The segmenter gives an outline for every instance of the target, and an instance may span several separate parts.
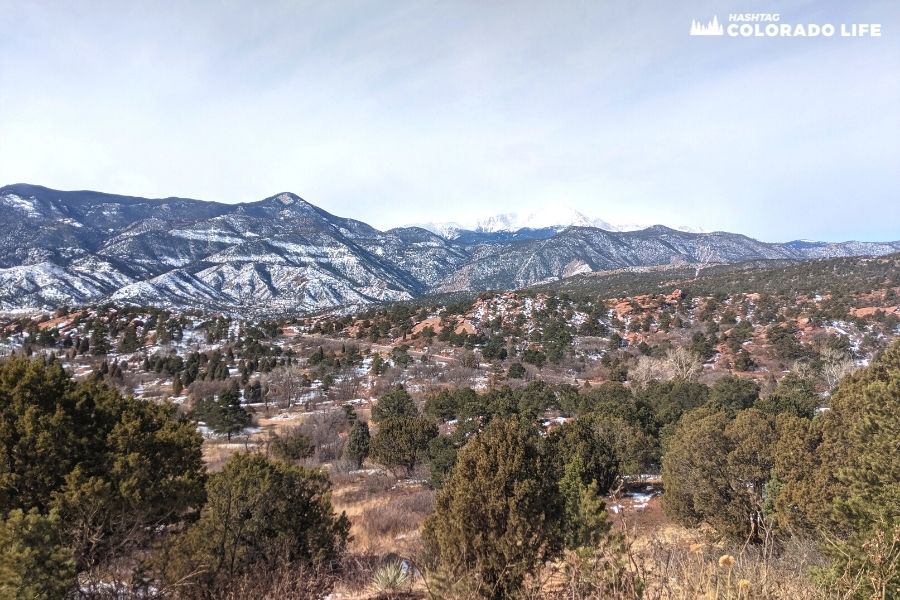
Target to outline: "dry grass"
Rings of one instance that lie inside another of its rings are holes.
[[[378,501],[365,507],[359,519],[362,538],[360,542],[371,548],[398,546],[395,542],[402,541],[408,542],[418,539],[418,533],[424,520],[432,511],[434,492],[428,489],[409,490],[409,494],[390,501]],[[410,543],[403,543],[401,547],[408,548]]]
[[[634,559],[646,587],[645,598],[676,599],[680,600],[697,599],[736,600],[745,598],[805,600],[824,597],[808,578],[810,568],[819,561],[818,554],[809,546],[798,543],[782,549],[777,557],[769,555],[763,548],[696,543],[687,548],[652,539]]]
[[[710,530],[685,528],[670,522],[662,511],[657,496],[643,509],[618,500],[626,509],[613,517],[616,532],[624,537],[625,553],[619,554],[608,549],[588,558],[568,552],[564,559],[547,566],[532,580],[524,597],[533,600],[567,599],[572,600],[693,600],[698,599],[711,600],[811,600],[825,597],[809,580],[810,568],[821,563],[821,558],[811,545],[795,542],[779,547],[777,552],[716,541]],[[357,600],[392,597],[376,595],[372,590],[371,581],[379,566],[398,557],[416,557],[420,546],[421,524],[432,509],[434,492],[415,486],[407,486],[385,473],[355,472],[333,475],[335,508],[347,511],[352,524],[351,560],[353,568],[347,569],[335,589],[334,598]],[[405,598],[428,598],[426,582],[418,578],[404,594]],[[720,564],[720,559],[724,554],[733,557]]]
[[[351,552],[366,554],[410,556],[417,552],[419,539],[419,531],[424,520],[432,510],[434,492],[417,485],[407,485],[385,472],[355,472],[347,474],[332,473],[333,492],[332,497],[335,510],[345,512],[351,522]]]
[[[259,450],[259,444],[248,439],[240,439],[236,437],[230,442],[223,440],[205,440],[202,448],[203,458],[210,472],[218,472],[233,455],[243,452],[254,452]]]
[[[620,505],[620,513],[611,515],[615,531],[626,536],[626,554],[584,558],[571,553],[563,559],[545,567],[534,579],[525,597],[535,600],[566,598],[573,600],[627,599],[672,600],[816,599],[825,597],[808,579],[809,569],[822,561],[812,547],[795,541],[772,552],[715,541],[710,530],[688,529],[671,523],[662,510],[657,496],[640,508],[622,498],[608,501]],[[331,596],[335,600],[373,600],[377,598],[428,598],[426,582],[417,577],[402,591],[373,590],[372,581],[381,566],[398,559],[419,556],[421,525],[432,510],[435,492],[415,483],[398,479],[385,471],[375,469],[345,472],[335,469],[330,472],[333,505],[337,512],[345,512],[351,522],[351,537],[345,565]],[[217,469],[235,452],[253,450],[255,439],[231,442],[215,441],[204,444],[204,457],[212,471]],[[286,597],[304,598],[305,589],[289,590],[290,580],[271,582]],[[262,423],[269,430],[298,424],[294,418]],[[734,558],[720,564],[720,558],[727,555]]]

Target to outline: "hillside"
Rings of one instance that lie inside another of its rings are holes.
[[[179,528],[144,527],[146,534],[103,552],[97,570],[78,569],[85,597],[104,598],[113,585],[119,597],[202,598],[214,584],[238,597],[259,597],[280,585],[322,585],[336,599],[424,598],[443,581],[426,568],[390,587],[382,572],[396,560],[427,565],[426,525],[449,527],[464,523],[495,495],[479,491],[471,497],[463,519],[448,515],[441,495],[478,490],[483,476],[523,477],[498,468],[464,472],[466,457],[497,423],[518,423],[534,439],[544,439],[549,469],[539,469],[541,482],[558,477],[574,447],[591,460],[592,501],[601,508],[598,535],[612,528],[624,545],[599,546],[603,560],[628,561],[614,576],[641,586],[577,597],[567,573],[576,567],[587,573],[609,573],[572,552],[537,560],[538,553],[525,554],[538,586],[529,597],[637,598],[656,597],[693,598],[827,598],[831,589],[817,587],[810,573],[836,560],[795,528],[817,525],[818,514],[845,491],[834,483],[812,496],[806,491],[834,467],[817,456],[854,456],[874,441],[895,447],[900,320],[900,254],[876,258],[842,258],[800,263],[776,261],[693,269],[583,277],[532,289],[452,295],[373,307],[356,314],[257,320],[204,312],[115,305],[0,317],[0,343],[2,386],[17,400],[26,356],[36,359],[29,370],[72,379],[80,401],[59,404],[78,412],[93,394],[119,394],[128,410],[160,410],[156,419],[170,419],[194,458],[186,473],[219,482],[251,456],[257,469],[300,466],[330,490],[326,514],[346,515],[349,535],[340,565],[321,583],[293,562],[289,569],[256,546],[291,528],[297,505],[282,501],[285,490],[268,490],[265,477],[248,476],[236,498],[270,494],[241,513],[240,523],[264,524],[244,539],[254,563],[248,574],[198,580],[148,563],[149,575],[130,566],[159,548],[180,547],[204,561],[203,546],[185,545]],[[854,417],[882,419],[887,434],[843,442],[839,453],[817,453],[815,432],[861,431]],[[896,457],[878,448],[860,459],[873,494],[896,486]],[[40,442],[78,440],[104,419],[74,412],[79,436],[48,434]],[[139,445],[141,457],[162,447],[170,465],[173,446],[169,435],[162,446],[152,438]],[[127,515],[141,522],[161,500],[154,495]],[[876,548],[847,546],[864,560],[883,565]],[[64,570],[40,580],[71,586],[76,571]],[[57,524],[64,532],[80,531],[82,511]],[[159,487],[155,469],[140,469],[147,491]],[[129,424],[127,450],[149,430]],[[51,474],[69,468],[67,460],[41,462]],[[222,505],[212,484],[203,512]],[[29,576],[44,564],[12,563]],[[747,525],[756,513],[767,536]],[[882,579],[895,586],[896,567],[889,567]],[[868,480],[873,458],[884,477]],[[176,587],[158,596],[148,593],[164,584]],[[876,382],[869,390],[855,391],[867,378]],[[320,598],[321,592],[277,597]],[[760,510],[773,497],[776,513]],[[23,420],[22,437],[36,429]],[[714,489],[740,490],[739,494],[714,494]],[[500,444],[485,457],[504,455]],[[10,505],[24,495],[6,494]],[[474,597],[440,592],[437,597]]]
[[[293,194],[283,193],[256,202],[228,204],[180,198],[148,199],[86,191],[66,192],[21,183],[0,188],[0,218],[10,225],[0,234],[0,309],[9,310],[74,306],[106,301],[178,308],[193,307],[233,312],[297,314],[338,309],[345,311],[369,304],[412,299],[435,293],[520,288],[586,274],[624,269],[729,263],[760,259],[797,261],[814,258],[886,254],[900,250],[900,243],[816,242],[764,243],[736,233],[689,233],[660,226],[621,232],[577,226],[509,231],[456,231],[448,239],[414,226],[381,231],[357,220],[334,216]]]

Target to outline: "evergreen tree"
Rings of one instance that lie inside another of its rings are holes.
[[[72,550],[66,546],[63,534],[64,529],[58,511],[54,510],[47,515],[42,515],[36,509],[26,512],[15,508],[0,524],[0,598],[16,599],[49,598],[64,598],[76,583],[76,568]]]
[[[187,586],[184,593],[187,598],[222,597],[237,578],[285,563],[291,565],[298,571],[307,568],[334,572],[338,568],[348,537],[349,523],[344,515],[336,516],[332,509],[328,479],[324,473],[267,459],[263,456],[241,453],[234,456],[221,471],[210,476],[206,489],[207,501],[197,522],[175,538],[159,562],[167,581]]]
[[[722,534],[758,542],[765,516],[764,511],[766,488],[772,476],[775,427],[772,417],[753,409],[741,411],[733,418],[725,411],[711,412],[710,407],[702,407],[687,414],[680,420],[663,458],[662,471],[665,492],[663,499],[666,512],[687,526],[707,522]]]
[[[610,444],[601,434],[601,430],[593,425],[592,420],[585,418],[580,418],[562,425],[552,431],[548,438],[549,455],[555,459],[558,479],[573,462],[577,462],[578,472],[582,477],[584,485],[595,485],[601,495],[605,495],[619,476],[619,460]]]
[[[391,469],[404,468],[407,475],[411,475],[419,462],[425,458],[429,442],[438,435],[438,428],[425,418],[392,417],[380,422],[377,434],[370,441],[370,450],[372,458],[381,464]]]
[[[383,374],[386,368],[385,362],[381,355],[376,353],[373,358],[372,362],[371,371],[372,374],[377,376]]]
[[[538,565],[559,556],[565,538],[560,520],[562,504],[556,479],[546,475],[553,470],[542,452],[540,437],[533,428],[513,420],[496,419],[463,447],[451,475],[436,497],[434,514],[426,521],[423,537],[434,561],[448,581],[467,585],[481,597],[497,600],[514,597],[521,587],[525,576]]]
[[[757,366],[750,353],[746,349],[742,348],[736,354],[734,365],[736,370],[744,372],[753,371]]]
[[[559,485],[563,503],[563,517],[562,524],[564,528],[565,542],[567,548],[574,549],[597,546],[610,529],[602,493],[596,479],[592,479],[580,455],[575,455],[565,466]]]
[[[900,467],[897,444],[900,437],[900,342],[895,342],[870,366],[842,379],[830,401],[830,409],[810,420],[786,414],[779,422],[779,441],[775,451],[775,475],[779,483],[775,504],[778,517],[782,522],[801,530],[826,532],[831,541],[825,548],[835,563],[828,580],[843,594],[853,598],[900,596],[900,573],[895,566],[900,560]]]
[[[121,353],[133,353],[141,347],[141,342],[138,337],[135,326],[128,326],[118,346],[118,351]]]
[[[710,396],[710,406],[713,411],[724,411],[732,415],[742,410],[753,407],[759,398],[759,385],[751,379],[741,378],[729,375],[721,379],[713,386]]]
[[[820,399],[811,382],[792,373],[790,373],[779,381],[777,387],[772,393],[756,402],[754,408],[771,414],[790,413],[809,419],[813,418]]]
[[[239,432],[251,423],[253,417],[240,403],[240,396],[238,390],[232,387],[220,393],[216,398],[199,400],[193,409],[193,416],[196,420],[201,421],[214,432],[227,435],[229,441],[232,435]]]
[[[438,488],[442,487],[455,464],[459,450],[466,440],[465,429],[458,428],[452,435],[439,435],[430,441],[427,450],[427,457],[430,473],[430,482],[433,487]]]
[[[357,469],[361,468],[364,461],[368,456],[370,448],[370,435],[368,423],[356,420],[350,430],[344,452],[344,457],[353,462]]]
[[[105,324],[98,320],[95,323],[91,331],[89,345],[90,343],[90,352],[95,356],[103,356],[109,353],[110,349],[109,342],[109,330]]]
[[[177,416],[175,406],[124,398],[96,377],[75,383],[58,364],[16,358],[0,362],[0,474],[0,514],[7,515],[11,510],[38,511],[38,519],[54,519],[52,511],[58,511],[63,546],[71,550],[75,568],[79,571],[104,563],[146,543],[155,529],[187,519],[201,502],[204,473],[201,452],[202,440],[191,422]],[[17,527],[45,528],[48,523],[37,523],[28,514]],[[34,547],[36,555],[48,556],[57,552]]]
[[[409,418],[418,416],[418,410],[414,402],[409,394],[402,385],[397,385],[379,399],[372,411],[372,421],[378,423],[389,418],[404,417]]]
[[[525,377],[526,371],[525,367],[519,362],[515,362],[510,365],[507,373],[507,377],[511,379],[521,379]]]

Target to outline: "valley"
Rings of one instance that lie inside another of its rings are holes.
[[[547,439],[603,414],[601,423],[615,424],[616,473],[603,486],[603,499],[612,529],[627,540],[626,555],[634,566],[625,579],[638,576],[657,594],[686,597],[707,592],[718,576],[717,556],[732,553],[740,557],[739,574],[755,581],[769,568],[771,580],[758,584],[761,597],[819,597],[806,580],[806,570],[826,560],[803,544],[786,547],[780,559],[767,566],[755,550],[735,544],[725,531],[690,528],[663,504],[671,480],[665,469],[666,441],[681,418],[709,402],[742,402],[755,414],[790,412],[809,418],[829,409],[829,400],[840,380],[872,363],[900,335],[900,257],[832,259],[810,263],[784,262],[597,275],[516,291],[481,293],[440,302],[423,300],[367,308],[357,313],[242,320],[225,313],[107,304],[25,315],[9,314],[0,319],[0,353],[54,360],[78,380],[105,384],[146,403],[171,404],[203,434],[202,457],[211,473],[219,472],[237,454],[260,454],[328,473],[335,509],[349,517],[351,537],[343,573],[330,598],[372,598],[371,581],[393,557],[424,570],[423,528],[468,436],[483,429],[485,422],[518,416],[533,421]],[[380,448],[389,423],[383,411],[411,410],[416,423],[433,430],[414,454]],[[575,556],[545,566],[544,594],[562,593],[571,584],[565,574]],[[362,457],[353,454],[351,438],[361,422],[372,437]],[[417,576],[397,585],[411,598],[422,597],[428,579]],[[677,585],[657,577],[664,560],[680,570]]]

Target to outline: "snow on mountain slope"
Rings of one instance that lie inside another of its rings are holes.
[[[405,228],[417,228],[424,229],[445,239],[452,240],[457,238],[460,232],[468,228],[459,223],[455,222],[427,222],[425,223],[418,223],[409,225]]]
[[[587,272],[678,263],[705,263],[774,258],[794,260],[898,252],[900,243],[818,242],[763,243],[745,236],[721,232],[692,233],[660,226],[625,231],[571,209],[550,208],[521,215],[507,214],[484,220],[467,229],[433,224],[380,231],[360,221],[335,216],[287,192],[258,201],[231,205],[178,198],[155,200],[84,191],[66,192],[22,184],[0,188],[0,217],[6,225],[0,232],[0,309],[47,308],[112,300],[132,303],[266,313],[319,311],[386,301],[406,300],[433,292],[521,287]]]
[[[479,219],[472,223],[465,225],[456,222],[428,223],[410,226],[424,228],[446,239],[455,239],[459,237],[461,232],[468,231],[480,233],[515,232],[524,229],[538,230],[543,229],[553,229],[559,231],[569,226],[595,227],[611,231],[620,231],[620,228],[601,219],[591,219],[576,209],[569,207],[556,207],[547,206],[540,209],[523,213],[510,212]]]
[[[512,231],[523,229],[564,228],[569,226],[594,227],[610,231],[618,231],[617,227],[600,219],[592,219],[570,207],[548,205],[537,210],[522,214],[516,213],[504,213],[477,221],[473,230],[481,232]]]
[[[36,264],[0,269],[0,309],[11,310],[26,308],[45,308],[50,309],[69,304],[82,304],[100,301],[116,288],[104,287],[91,277],[85,276],[50,262],[44,262]]]
[[[607,231],[622,232],[642,230],[648,228],[648,224],[624,223],[614,223],[598,218],[591,218],[571,207],[544,206],[540,209],[524,213],[503,213],[480,219],[468,225],[464,225],[457,222],[431,222],[412,226],[426,229],[448,240],[454,240],[466,237],[467,233],[472,232],[481,234],[522,232],[524,230],[552,230],[558,232],[570,226],[599,228]],[[676,230],[691,233],[707,233],[704,229],[698,227],[678,226]],[[489,240],[493,238],[481,236],[481,240]]]

